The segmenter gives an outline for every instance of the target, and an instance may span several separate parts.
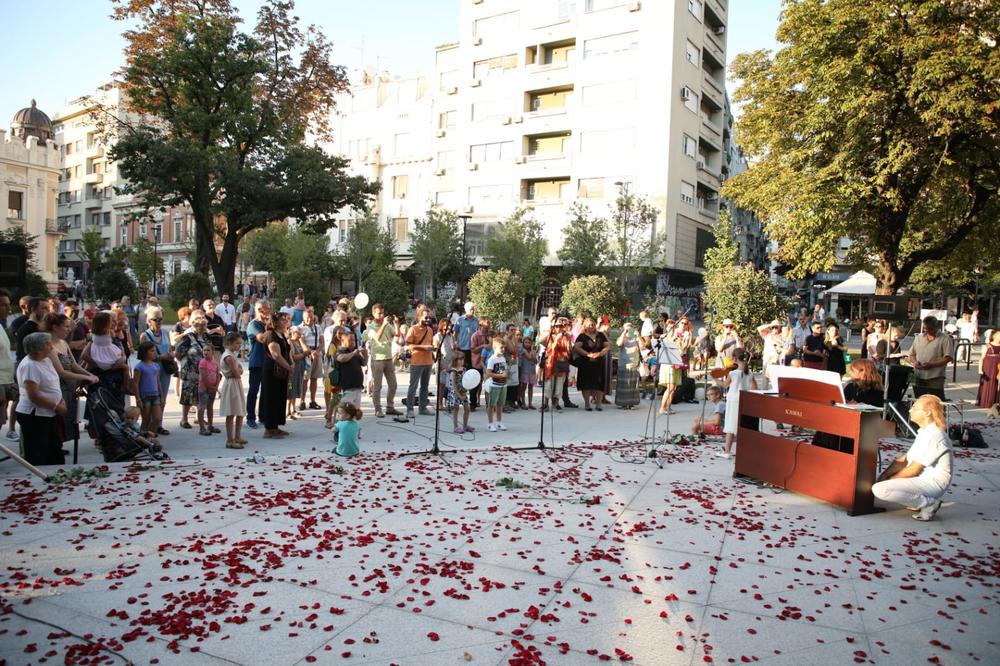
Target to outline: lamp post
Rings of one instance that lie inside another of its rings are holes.
[[[614,183],[618,190],[623,202],[623,210],[621,222],[622,230],[621,253],[620,259],[621,261],[621,286],[624,293],[628,295],[627,283],[628,279],[628,270],[626,257],[627,253],[627,229],[630,215],[629,186],[628,181],[617,181]]]
[[[156,286],[157,282],[158,266],[158,247],[161,231],[161,224],[155,223],[153,226],[153,240],[154,250],[153,273],[151,289],[152,294],[156,297],[157,293]]]
[[[466,300],[467,284],[466,276],[467,262],[466,245],[467,239],[467,222],[471,219],[471,215],[463,214],[456,217],[462,221],[462,267],[460,276],[461,284],[461,299],[463,302]]]

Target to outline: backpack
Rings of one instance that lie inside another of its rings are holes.
[[[951,425],[948,430],[948,434],[951,439],[955,441],[956,446],[963,448],[988,448],[980,429]]]

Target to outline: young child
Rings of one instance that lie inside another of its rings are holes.
[[[722,401],[722,392],[718,387],[713,385],[708,387],[706,394],[710,403],[713,407],[713,411],[711,416],[703,422],[701,416],[696,417],[692,430],[692,434],[701,438],[706,435],[723,435],[723,427],[726,410],[725,402]]]
[[[199,363],[198,402],[198,417],[200,434],[207,436],[221,431],[213,426],[214,404],[221,375],[219,366],[215,359],[215,351],[211,344],[205,346],[202,359]]]
[[[246,411],[246,401],[241,377],[243,371],[238,359],[242,343],[242,335],[233,331],[225,335],[224,344],[225,351],[222,356],[222,374],[225,378],[220,395],[220,415],[226,419],[226,431],[227,437],[226,448],[242,449],[247,442],[242,436],[241,432]]]
[[[523,340],[521,353],[519,357],[519,396],[522,409],[534,410],[533,401],[533,389],[537,380],[536,373],[536,368],[538,357],[531,337],[524,337]]]
[[[721,386],[728,389],[726,411],[724,422],[725,443],[723,451],[715,454],[719,457],[730,459],[738,427],[739,402],[741,390],[756,390],[757,386],[755,378],[748,368],[749,354],[744,348],[737,348],[733,353],[733,359],[736,365],[734,369],[730,371],[727,377],[720,381]]]
[[[301,339],[301,333],[298,328],[292,327],[289,332],[288,338],[291,359],[293,363],[287,395],[287,411],[286,416],[291,419],[296,419],[303,414],[296,410],[296,406],[303,394],[303,382],[305,374],[305,359],[307,355],[307,350]]]
[[[505,341],[502,335],[496,333],[491,340],[491,353],[485,361],[484,368],[485,375],[489,381],[489,388],[486,401],[487,415],[489,423],[488,430],[492,432],[508,430],[502,422],[503,407],[506,395],[506,383],[508,376],[507,363],[505,355]]]
[[[161,423],[161,394],[159,377],[160,373],[160,363],[155,360],[157,356],[157,349],[153,343],[147,341],[140,344],[137,356],[139,361],[134,370],[132,386],[133,395],[137,396],[142,417],[142,430],[156,432]]]
[[[465,368],[465,360],[463,355],[457,353],[452,359],[452,363],[445,378],[446,394],[446,405],[452,414],[454,433],[459,434],[466,432],[474,432],[474,428],[469,425],[470,404],[467,391],[461,383]],[[461,407],[463,411],[463,426],[458,426],[458,414]]]
[[[123,413],[125,422],[130,432],[125,434],[130,435],[134,441],[144,445],[150,447],[153,452],[159,453],[162,449],[159,441],[154,432],[145,430],[141,428],[139,421],[142,415],[140,408],[135,406],[131,406],[126,408]]]
[[[335,451],[337,455],[345,457],[352,457],[359,454],[358,440],[360,431],[360,426],[359,422],[362,417],[362,410],[353,403],[344,401],[339,406],[339,412],[335,427],[338,442]]]

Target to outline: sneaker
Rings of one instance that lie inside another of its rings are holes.
[[[496,425],[498,430],[503,431],[507,431],[507,427],[501,422],[497,422]]]
[[[454,432],[456,434],[464,434],[465,430],[462,425],[455,427]]]
[[[249,428],[254,430],[258,429],[258,425],[256,421],[246,421],[245,426]]]
[[[209,426],[208,430],[212,431],[210,432],[216,434],[220,434],[222,431],[218,428],[214,426]]]
[[[928,521],[932,520],[942,505],[942,501],[938,499],[933,501],[924,507],[917,513],[912,516],[914,519],[922,521]]]
[[[310,402],[308,406],[308,408],[312,410],[316,410],[323,409],[318,403],[314,402]]]
[[[731,458],[731,454],[723,451],[715,452],[715,456],[724,459],[729,459]]]
[[[392,406],[390,406],[385,410],[385,414],[395,416],[400,414],[401,413]]]
[[[15,441],[19,440],[19,436],[16,432],[12,430],[8,430],[6,434],[6,438],[9,440]]]
[[[565,402],[565,407],[571,409],[576,409],[580,406],[578,404],[569,402]]]
[[[497,428],[495,424],[491,422],[488,426],[488,431],[491,432],[497,432]]]
[[[381,409],[376,409],[375,412],[375,416],[378,418],[384,418],[385,414],[384,413]]]

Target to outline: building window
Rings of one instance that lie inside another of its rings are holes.
[[[181,227],[181,219],[174,219],[173,224],[173,233],[172,242],[180,242],[182,234]]]
[[[111,224],[111,212],[104,212],[103,215],[103,225],[106,226],[110,226]]]
[[[400,133],[394,135],[394,155],[408,155],[411,151],[411,135],[408,133]]]
[[[703,268],[706,251],[714,246],[714,237],[711,231],[701,228],[697,228],[696,233],[695,264],[696,267]]]
[[[76,214],[72,216],[73,219],[72,224],[73,228],[80,228],[82,219],[80,214]]]
[[[443,112],[439,113],[438,128],[441,129],[450,129],[456,126],[457,122],[457,111],[453,110]]]
[[[338,239],[341,244],[347,241],[350,235],[350,220],[344,220],[338,223]]]
[[[690,205],[695,205],[695,186],[685,181],[681,181],[680,193],[681,201]]]
[[[439,191],[435,193],[435,205],[447,208],[455,208],[455,195],[454,191]]]
[[[700,65],[700,48],[688,39],[686,42],[686,57],[687,61],[696,66]]]
[[[518,58],[517,54],[507,54],[509,55],[498,56],[474,62],[474,66],[473,77],[479,79],[500,76],[518,68]]]
[[[698,113],[698,101],[697,96],[691,88],[685,86],[682,90],[682,100],[686,108],[694,113]]]
[[[460,73],[458,69],[439,73],[439,88],[441,91],[445,91],[452,87],[458,87]]]
[[[121,231],[121,242],[120,244],[124,246],[128,244],[128,226],[122,226]]]
[[[695,158],[697,154],[697,141],[693,138],[686,134],[684,134],[682,138],[682,147],[684,155],[693,158]]]
[[[695,16],[700,22],[703,17],[703,4],[702,0],[688,0],[687,4],[688,10],[691,14]]]
[[[101,213],[92,213],[90,222],[91,226],[97,226],[101,225],[101,220],[102,218]]]
[[[524,199],[528,201],[539,203],[546,202],[555,202],[565,200],[570,183],[569,179],[553,179],[549,180],[526,181],[524,188]]]
[[[518,12],[512,12],[503,14],[478,19],[474,21],[473,33],[474,37],[480,38],[485,41],[489,41],[512,34],[518,29]]]
[[[578,198],[585,199],[603,199],[605,195],[605,178],[580,178],[578,185]]]
[[[64,147],[64,151],[66,156],[73,154],[73,144],[71,143],[67,143]]]
[[[7,219],[24,220],[24,193],[19,191],[14,191],[12,190],[8,192],[8,202]]]
[[[612,8],[626,4],[630,0],[586,0],[586,12],[592,12]]]
[[[392,191],[393,199],[405,199],[407,195],[408,185],[408,176],[406,175],[392,176]]]
[[[637,30],[623,33],[585,40],[584,45],[584,59],[626,53],[638,50],[639,41]]]
[[[494,162],[512,158],[513,148],[513,142],[499,142],[484,144],[477,144],[470,146],[469,161],[475,163]]]
[[[393,218],[392,223],[393,233],[395,241],[400,242],[406,241],[408,238],[407,218]]]
[[[527,110],[530,112],[547,111],[555,111],[561,109],[565,109],[573,91],[571,87],[562,89],[530,93],[528,97],[528,106]]]
[[[447,169],[452,166],[454,166],[454,155],[455,151],[449,151],[439,151],[437,154],[437,168],[443,170]]]

